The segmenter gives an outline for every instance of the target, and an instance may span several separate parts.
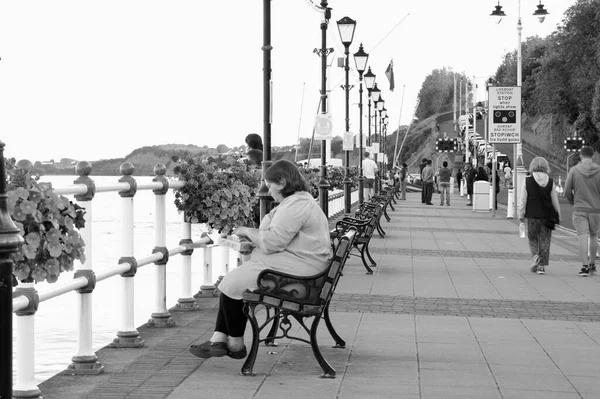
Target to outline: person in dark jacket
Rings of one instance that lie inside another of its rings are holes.
[[[548,265],[552,231],[545,223],[552,206],[558,215],[558,222],[560,222],[561,214],[558,196],[553,179],[549,177],[550,169],[546,160],[542,157],[536,157],[531,161],[529,169],[531,176],[526,177],[521,188],[521,198],[518,210],[518,220],[523,223],[527,220],[527,234],[531,253],[533,257],[533,262],[530,269],[532,273],[544,274],[546,265]]]
[[[459,168],[456,173],[456,178],[458,186],[459,193],[460,195],[460,191],[462,182],[463,174],[460,168]]]
[[[422,194],[421,198],[422,200],[422,204],[424,204],[427,202],[426,199],[426,188],[425,181],[424,181],[422,173],[423,173],[423,169],[427,166],[427,158],[423,158],[421,163],[419,165],[422,187]]]
[[[473,187],[476,175],[476,174],[475,170],[471,164],[466,164],[465,167],[466,183],[467,189],[468,201],[467,206],[472,206],[473,196]]]

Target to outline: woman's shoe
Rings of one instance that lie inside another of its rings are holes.
[[[247,350],[245,345],[241,350],[237,351],[234,351],[228,350],[227,355],[228,356],[234,359],[244,359],[247,355]]]
[[[229,354],[229,351],[225,342],[213,342],[207,341],[202,344],[198,345],[189,345],[189,352],[196,356],[201,358],[222,357]]]
[[[533,262],[530,268],[531,273],[535,273],[538,269],[539,264],[541,260],[539,256],[537,254],[533,256]]]

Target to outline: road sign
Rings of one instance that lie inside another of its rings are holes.
[[[568,138],[564,140],[564,149],[568,152],[576,152],[580,150],[585,144],[585,141],[580,137],[568,137]]]
[[[521,87],[517,86],[499,87],[491,86],[489,89],[489,143],[511,143],[513,144],[521,142]]]
[[[333,128],[332,119],[330,114],[317,114],[315,118],[314,132],[314,136],[315,140],[329,140],[333,139]]]

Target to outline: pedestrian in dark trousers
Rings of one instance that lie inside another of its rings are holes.
[[[582,266],[578,276],[586,277],[596,272],[595,260],[598,248],[598,234],[600,230],[600,166],[592,161],[594,152],[591,147],[585,146],[580,149],[581,162],[570,170],[565,185],[564,193],[569,203],[573,205],[572,221],[579,237],[579,249]]]
[[[432,201],[432,197],[434,184],[434,173],[432,165],[432,160],[427,160],[427,166],[423,169],[422,176],[423,180],[425,183],[425,191],[426,195],[425,200],[426,205],[433,205]]]
[[[402,167],[400,173],[401,196],[401,200],[406,200],[407,179],[407,165],[406,163],[402,163]]]
[[[447,206],[450,206],[450,181],[452,172],[450,168],[448,168],[448,162],[443,160],[443,166],[440,170],[438,178],[439,178],[440,192],[440,206],[444,206],[444,198]]]
[[[425,181],[423,178],[423,170],[427,165],[427,159],[423,158],[421,163],[419,165],[421,179],[422,187],[422,192],[421,199],[423,204],[427,203],[426,198],[426,186]]]
[[[465,168],[466,180],[466,186],[467,190],[468,200],[467,206],[472,206],[473,196],[474,181],[475,181],[476,174],[475,170],[471,164],[466,164]]]
[[[542,157],[536,157],[531,161],[529,169],[531,176],[526,177],[523,183],[521,190],[522,195],[518,210],[518,218],[521,223],[527,222],[527,234],[531,253],[533,257],[533,262],[530,269],[532,273],[545,274],[545,267],[548,265],[552,231],[553,227],[547,227],[547,220],[552,207],[558,216],[557,224],[560,220],[560,207],[553,179],[549,177],[550,169],[546,160]]]
[[[457,170],[456,177],[456,178],[458,186],[459,194],[460,194],[461,185],[462,181],[463,175],[460,168]]]

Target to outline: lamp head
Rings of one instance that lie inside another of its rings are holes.
[[[356,25],[356,21],[347,16],[337,21],[337,24],[341,40],[344,46],[345,47],[349,47],[352,42],[355,30]]]
[[[364,51],[362,43],[361,42],[358,52],[354,53],[354,58],[356,66],[356,68],[360,77],[364,73],[368,59],[369,55]]]
[[[372,73],[371,68],[369,67],[367,72],[364,76],[365,84],[366,87],[370,94],[375,84],[375,81],[376,75]]]
[[[384,108],[385,102],[381,96],[382,95],[380,95],[376,106],[379,111],[382,111]]]
[[[545,9],[543,4],[541,4],[541,0],[540,0],[540,4],[537,6],[537,10],[535,11],[533,15],[537,17],[540,23],[543,23],[545,19],[546,15],[548,15],[549,14],[547,10]]]
[[[496,23],[500,23],[503,17],[507,16],[506,15],[502,9],[502,5],[501,7],[498,0],[498,4],[499,5],[495,6],[495,10],[489,15],[498,19],[498,22]]]
[[[381,91],[382,90],[378,89],[376,82],[374,86],[371,90],[371,95],[373,99],[373,101],[377,103],[378,102],[380,98]]]

